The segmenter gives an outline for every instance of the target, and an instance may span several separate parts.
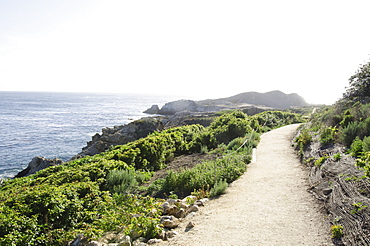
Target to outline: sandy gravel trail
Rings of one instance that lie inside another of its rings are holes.
[[[160,243],[160,245],[178,245],[188,246],[207,245],[211,246],[224,245],[277,245],[282,246],[295,245],[310,245],[314,246],[325,245],[333,245],[329,233],[330,227],[324,220],[324,215],[319,212],[319,206],[313,196],[307,192],[308,185],[307,174],[300,163],[291,145],[291,140],[298,125],[290,125],[269,132],[262,135],[261,140],[256,152],[256,161],[250,164],[246,173],[229,187],[226,193],[219,198],[208,202],[195,216],[187,218],[176,230],[179,234],[166,242]],[[190,221],[196,225],[188,231],[186,225]]]

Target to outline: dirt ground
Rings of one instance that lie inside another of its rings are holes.
[[[327,245],[333,245],[330,236],[330,226],[327,222],[318,202],[308,191],[307,171],[300,163],[291,145],[293,135],[298,125],[291,125],[271,131],[261,136],[261,141],[256,152],[256,161],[250,164],[245,174],[239,179],[230,185],[226,193],[219,198],[210,201],[194,216],[189,215],[175,231],[179,234],[174,237],[157,245],[191,246],[202,245],[236,245],[285,245],[310,245],[314,246]],[[190,229],[185,226],[191,221],[196,225]]]

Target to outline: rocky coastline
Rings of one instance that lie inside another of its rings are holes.
[[[167,103],[161,109],[157,105],[153,105],[143,112],[151,116],[140,119],[124,125],[109,127],[102,129],[102,134],[96,133],[83,149],[81,152],[71,158],[71,160],[77,159],[86,156],[92,156],[104,152],[113,146],[125,144],[147,136],[151,133],[173,127],[194,124],[199,124],[207,127],[217,115],[217,112],[227,110],[240,110],[249,115],[257,114],[267,110],[280,110],[298,107],[303,107],[308,105],[303,98],[296,94],[288,94],[278,91],[273,91],[266,93],[249,92],[239,94],[231,97],[218,99],[211,99],[199,101],[187,100],[179,100]],[[34,157],[27,168],[18,173],[14,178],[27,176],[33,174],[42,169],[52,166],[64,164],[61,159],[46,159],[42,157]]]

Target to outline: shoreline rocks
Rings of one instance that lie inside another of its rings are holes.
[[[134,121],[128,124],[119,126],[115,126],[112,128],[106,128],[102,129],[102,134],[95,134],[92,138],[82,150],[79,154],[71,158],[71,160],[79,158],[86,156],[92,156],[100,153],[105,151],[111,147],[111,146],[122,145],[136,140],[147,136],[151,133],[155,131],[160,131],[164,129],[164,125],[163,122],[153,117],[149,117]]]
[[[18,173],[14,178],[16,178],[28,176],[48,167],[53,166],[55,166],[63,164],[63,161],[60,159],[56,158],[52,159],[48,159],[41,157],[34,157],[30,163],[29,163],[27,168]]]
[[[143,113],[152,114],[159,114],[160,110],[159,106],[157,105],[152,105],[151,108],[148,109],[143,112]]]

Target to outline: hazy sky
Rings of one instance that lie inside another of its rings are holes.
[[[231,96],[238,93],[250,91],[265,92],[278,89],[286,93],[298,93],[310,103],[333,103],[341,96],[348,84],[348,78],[355,73],[359,65],[369,61],[370,47],[370,1],[294,0],[251,0],[219,1],[189,0],[185,1],[171,0],[126,1],[122,0],[0,0],[0,91],[5,90],[113,92],[137,92],[185,95],[188,99],[197,97],[202,99]]]

